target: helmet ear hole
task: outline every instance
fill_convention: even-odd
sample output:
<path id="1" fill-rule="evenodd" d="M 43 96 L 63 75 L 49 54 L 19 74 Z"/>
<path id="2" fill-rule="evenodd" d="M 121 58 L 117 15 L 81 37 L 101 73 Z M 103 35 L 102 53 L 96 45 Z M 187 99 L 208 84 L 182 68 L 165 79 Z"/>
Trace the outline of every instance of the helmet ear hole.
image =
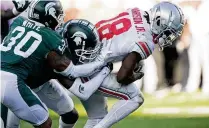
<path id="1" fill-rule="evenodd" d="M 160 25 L 160 16 L 157 16 L 156 19 L 156 23 L 159 27 Z"/>
<path id="2" fill-rule="evenodd" d="M 157 36 L 155 39 L 155 40 L 160 39 L 160 41 L 158 41 L 158 45 L 159 44 L 161 48 L 169 46 L 173 43 L 175 39 L 179 37 L 183 29 L 184 24 L 184 20 L 183 16 L 184 16 L 180 8 L 173 4 L 169 2 L 160 2 L 151 9 L 151 27 L 152 33 L 156 34 Z"/>
<path id="3" fill-rule="evenodd" d="M 156 20 L 158 21 L 156 22 L 159 27 L 160 25 L 160 20 Z"/>

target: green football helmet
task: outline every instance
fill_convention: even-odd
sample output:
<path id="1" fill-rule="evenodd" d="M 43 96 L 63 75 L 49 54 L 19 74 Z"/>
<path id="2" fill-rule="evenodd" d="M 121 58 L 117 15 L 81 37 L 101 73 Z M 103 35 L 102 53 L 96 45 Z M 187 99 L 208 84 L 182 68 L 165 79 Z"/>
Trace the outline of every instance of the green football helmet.
<path id="1" fill-rule="evenodd" d="M 54 30 L 58 27 L 64 23 L 64 15 L 63 8 L 60 1 L 58 0 L 34 0 L 29 7 L 28 17 L 29 19 L 40 23 L 45 25 L 45 26 L 50 28 Z"/>
<path id="2" fill-rule="evenodd" d="M 90 22 L 86 20 L 82 19 L 74 19 L 66 22 L 60 30 L 58 30 L 59 32 L 68 44 L 68 49 L 71 54 L 71 58 L 74 64 L 81 64 L 91 62 L 95 60 L 99 53 L 101 48 L 101 43 L 99 40 L 99 35 L 95 26 Z"/>

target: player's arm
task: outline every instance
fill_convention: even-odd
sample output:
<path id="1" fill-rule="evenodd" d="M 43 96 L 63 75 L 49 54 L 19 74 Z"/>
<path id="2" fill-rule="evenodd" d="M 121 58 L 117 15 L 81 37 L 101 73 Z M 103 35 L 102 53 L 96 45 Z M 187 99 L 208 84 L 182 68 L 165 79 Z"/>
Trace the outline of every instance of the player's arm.
<path id="1" fill-rule="evenodd" d="M 108 64 L 108 66 L 104 67 L 97 75 L 90 79 L 87 78 L 87 81 L 82 81 L 81 79 L 83 78 L 70 79 L 61 76 L 57 77 L 59 82 L 72 93 L 80 99 L 82 100 L 86 100 L 99 88 L 103 81 L 109 74 L 112 70 L 113 69 L 113 65 L 112 64 Z"/>
<path id="2" fill-rule="evenodd" d="M 95 61 L 90 63 L 79 65 L 74 65 L 70 59 L 64 55 L 61 55 L 54 51 L 52 51 L 48 53 L 46 57 L 49 65 L 52 68 L 56 70 L 56 73 L 58 73 L 64 76 L 71 78 L 83 77 L 92 75 L 94 72 L 101 68 L 105 65 L 105 62 L 103 61 Z"/>
<path id="3" fill-rule="evenodd" d="M 1 10 L 1 19 L 4 20 L 8 20 L 13 18 L 16 17 L 16 16 L 11 9 L 7 9 L 9 10 Z"/>
<path id="4" fill-rule="evenodd" d="M 142 70 L 143 70 L 143 63 L 142 61 L 148 57 L 150 55 L 151 55 L 154 50 L 154 43 L 151 41 L 149 41 L 153 39 L 152 38 L 148 39 L 150 38 L 144 36 L 144 38 L 141 38 L 141 40 L 137 42 L 132 46 L 130 47 L 129 52 L 130 54 L 123 60 L 122 65 L 118 73 L 117 77 L 117 81 L 122 84 L 125 85 L 129 84 L 137 80 L 142 78 L 144 74 Z M 138 64 L 138 68 L 137 66 Z M 136 69 L 135 67 L 136 65 Z"/>
<path id="5" fill-rule="evenodd" d="M 57 74 L 56 73 L 56 77 L 55 77 L 62 85 L 64 87 L 67 89 L 70 89 L 73 84 L 75 80 L 76 79 L 70 79 L 67 77 Z"/>
<path id="6" fill-rule="evenodd" d="M 12 0 L 13 3 L 15 7 L 13 9 L 9 9 L 4 11 L 5 10 L 1 10 L 1 19 L 4 20 L 8 20 L 13 18 L 20 14 L 22 12 L 29 6 L 30 2 L 29 0 L 17 0 L 19 1 L 15 0 Z"/>
<path id="7" fill-rule="evenodd" d="M 142 59 L 141 55 L 135 52 L 131 52 L 122 62 L 122 65 L 117 74 L 117 81 L 122 84 L 125 85 L 127 85 L 143 77 L 144 74 L 142 72 L 139 76 L 139 74 L 135 74 L 133 73 L 142 69 L 135 69 L 139 67 L 136 67 L 137 63 L 142 60 Z"/>

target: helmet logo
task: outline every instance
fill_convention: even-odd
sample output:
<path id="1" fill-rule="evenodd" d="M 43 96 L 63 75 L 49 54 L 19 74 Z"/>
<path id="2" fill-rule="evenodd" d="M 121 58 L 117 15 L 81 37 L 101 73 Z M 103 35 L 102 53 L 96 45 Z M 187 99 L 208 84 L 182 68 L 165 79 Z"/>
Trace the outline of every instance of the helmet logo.
<path id="1" fill-rule="evenodd" d="M 20 0 L 16 0 L 18 8 L 20 8 L 24 7 L 26 1 Z"/>
<path id="2" fill-rule="evenodd" d="M 53 2 L 49 2 L 45 7 L 45 11 L 46 15 L 48 14 L 54 17 L 55 19 L 56 17 L 56 9 L 52 6 L 55 6 L 57 4 Z"/>
<path id="3" fill-rule="evenodd" d="M 79 32 L 75 32 L 71 38 L 75 38 L 74 39 L 73 41 L 76 43 L 77 47 L 79 44 L 80 46 L 82 42 L 82 38 L 87 39 L 87 37 L 85 33 L 78 31 Z M 85 41 L 84 40 L 84 42 L 85 42 Z"/>

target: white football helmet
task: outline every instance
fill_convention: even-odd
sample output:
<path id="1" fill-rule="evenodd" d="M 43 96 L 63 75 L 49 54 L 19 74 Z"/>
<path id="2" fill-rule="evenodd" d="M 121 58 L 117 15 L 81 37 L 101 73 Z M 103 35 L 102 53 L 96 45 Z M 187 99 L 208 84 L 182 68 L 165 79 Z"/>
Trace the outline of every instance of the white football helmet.
<path id="1" fill-rule="evenodd" d="M 150 13 L 151 29 L 152 33 L 157 36 L 154 39 L 158 44 L 160 48 L 160 50 L 163 50 L 163 48 L 168 46 L 172 45 L 172 42 L 182 34 L 183 29 L 185 22 L 184 15 L 181 9 L 177 6 L 169 2 L 162 2 L 157 4 L 152 8 L 150 9 Z"/>

